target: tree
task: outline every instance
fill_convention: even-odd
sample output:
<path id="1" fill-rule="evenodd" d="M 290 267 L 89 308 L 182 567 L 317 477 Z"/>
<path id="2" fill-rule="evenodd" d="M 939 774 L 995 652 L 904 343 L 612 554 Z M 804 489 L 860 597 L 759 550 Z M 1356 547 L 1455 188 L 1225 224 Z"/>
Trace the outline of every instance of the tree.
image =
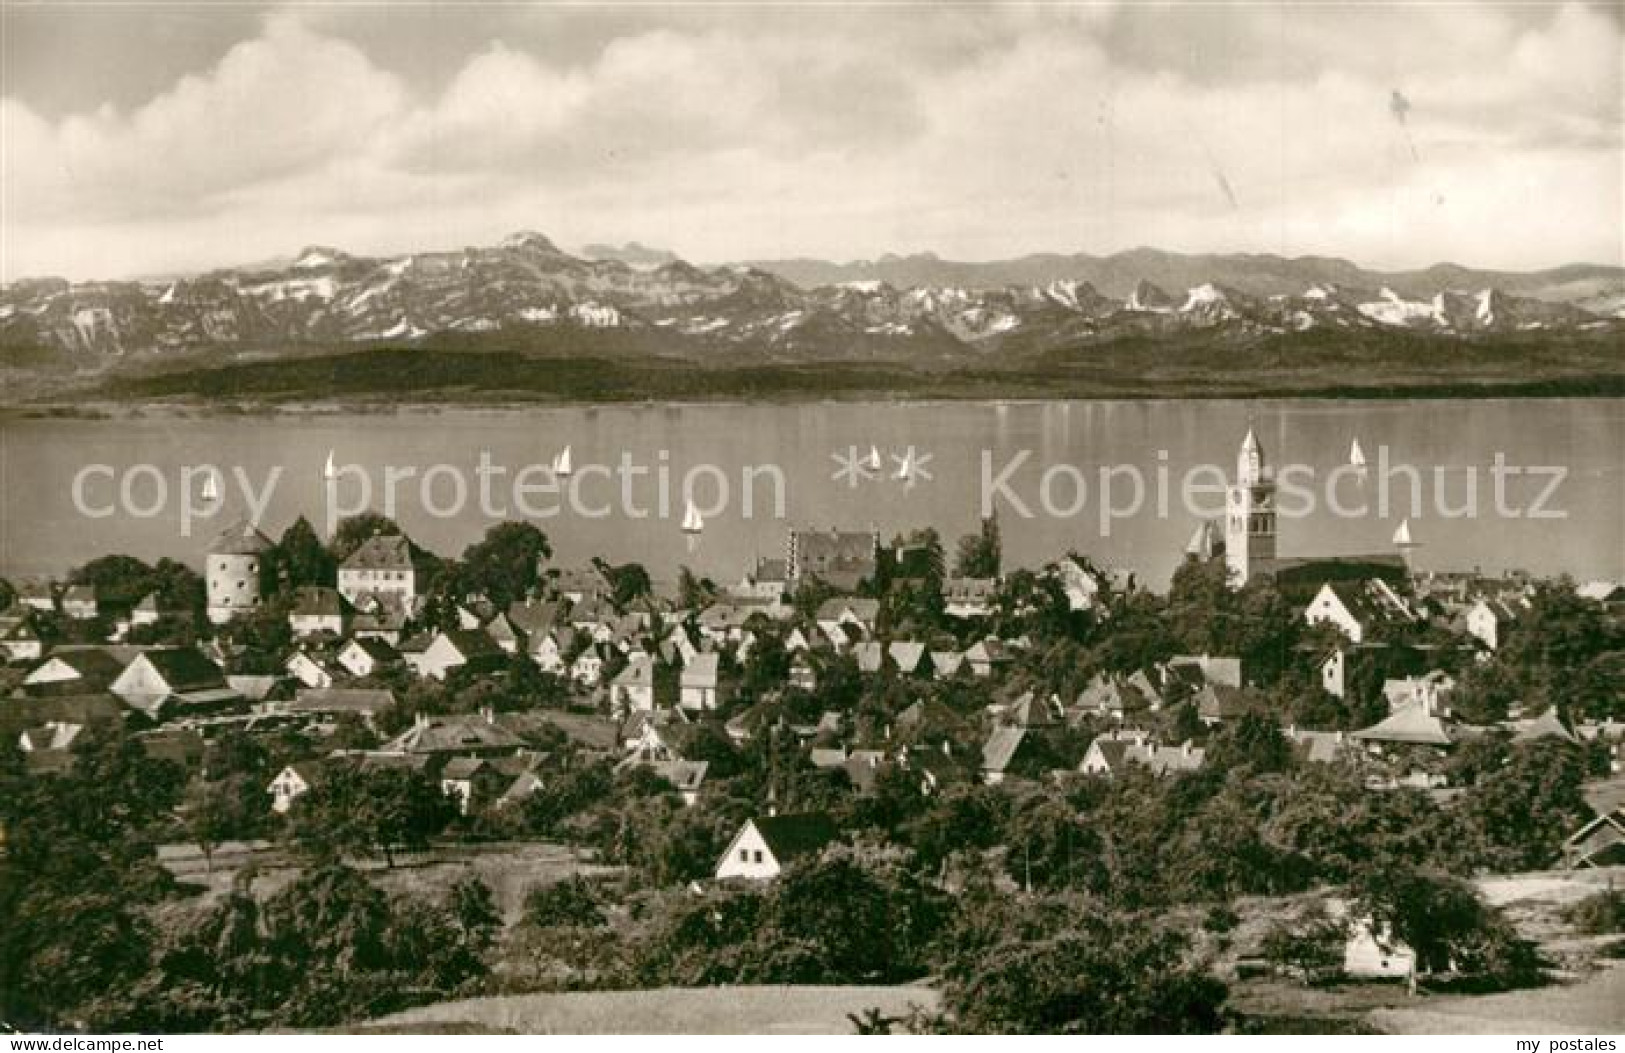
<path id="1" fill-rule="evenodd" d="M 283 588 L 289 590 L 312 586 L 332 586 L 335 580 L 335 562 L 333 557 L 321 543 L 309 521 L 302 514 L 286 530 L 278 543 L 278 567 Z"/>
<path id="2" fill-rule="evenodd" d="M 536 886 L 528 890 L 524 899 L 524 919 L 527 924 L 539 928 L 598 928 L 607 924 L 598 892 L 579 874 L 546 885 Z"/>
<path id="3" fill-rule="evenodd" d="M 635 600 L 647 596 L 652 592 L 652 581 L 646 569 L 640 563 L 629 563 L 616 566 L 609 564 L 601 558 L 596 558 L 592 561 L 612 587 L 612 603 L 620 609 Z"/>
<path id="4" fill-rule="evenodd" d="M 1215 1033 L 1222 1028 L 1226 986 L 1186 958 L 1187 941 L 1181 934 L 1141 921 L 1084 916 L 1068 919 L 1066 927 L 1048 933 L 1011 935 L 988 948 L 955 955 L 944 970 L 943 997 L 956 1030 L 981 1034 L 1182 1034 Z"/>
<path id="5" fill-rule="evenodd" d="M 1374 931 L 1406 945 L 1415 953 L 1418 973 L 1451 969 L 1502 984 L 1524 983 L 1538 973 L 1538 964 L 1530 947 L 1519 939 L 1501 914 L 1486 904 L 1469 884 L 1447 875 L 1391 862 L 1370 867 L 1357 874 L 1348 891 L 1354 914 L 1369 921 Z"/>
<path id="6" fill-rule="evenodd" d="M 466 548 L 461 559 L 459 583 L 464 592 L 484 595 L 500 608 L 529 595 L 539 580 L 542 561 L 552 556 L 552 549 L 546 535 L 533 524 L 526 522 L 502 522 L 489 527 L 481 541 Z"/>
<path id="7" fill-rule="evenodd" d="M 1505 764 L 1484 775 L 1468 792 L 1462 805 L 1476 838 L 1471 839 L 1474 861 L 1499 872 L 1547 868 L 1560 859 L 1565 837 L 1593 814 L 1580 790 L 1586 774 L 1583 755 L 1577 747 L 1553 741 L 1512 747 Z"/>
<path id="8" fill-rule="evenodd" d="M 328 544 L 328 551 L 334 564 L 340 565 L 365 542 L 372 537 L 401 534 L 401 529 L 392 518 L 371 511 L 366 511 L 340 519 Z"/>
<path id="9" fill-rule="evenodd" d="M 422 848 L 452 820 L 456 808 L 430 777 L 411 769 L 340 766 L 294 803 L 290 835 L 294 843 L 318 858 L 333 858 L 345 852 L 380 852 L 389 867 L 393 867 L 395 850 Z"/>
<path id="10" fill-rule="evenodd" d="M 997 578 L 1000 572 L 1002 557 L 1002 544 L 996 516 L 982 518 L 979 533 L 964 536 L 959 540 L 956 558 L 956 574 L 961 577 L 980 578 Z"/>

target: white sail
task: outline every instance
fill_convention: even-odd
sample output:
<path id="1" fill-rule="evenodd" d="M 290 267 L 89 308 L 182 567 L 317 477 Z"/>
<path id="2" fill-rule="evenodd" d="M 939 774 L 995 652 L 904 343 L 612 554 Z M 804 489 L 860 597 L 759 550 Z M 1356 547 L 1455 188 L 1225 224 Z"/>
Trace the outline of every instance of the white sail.
<path id="1" fill-rule="evenodd" d="M 219 497 L 217 482 L 217 474 L 212 470 L 205 478 L 202 489 L 202 499 L 211 503 L 217 501 Z"/>
<path id="2" fill-rule="evenodd" d="M 878 471 L 881 467 L 881 459 L 880 454 L 876 446 L 872 445 L 870 450 L 862 463 L 864 467 L 872 471 Z"/>
<path id="3" fill-rule="evenodd" d="M 695 505 L 690 500 L 687 504 L 682 522 L 682 529 L 685 533 L 696 534 L 702 531 L 704 526 L 703 520 Z"/>
<path id="4" fill-rule="evenodd" d="M 1349 463 L 1353 466 L 1360 468 L 1364 468 L 1367 463 L 1365 455 L 1358 439 L 1356 437 L 1351 444 L 1349 459 Z"/>
<path id="5" fill-rule="evenodd" d="M 1414 545 L 1409 526 L 1409 520 L 1407 519 L 1402 521 L 1394 533 L 1393 538 L 1393 545 L 1404 547 Z"/>
<path id="6" fill-rule="evenodd" d="M 334 480 L 336 473 L 334 462 L 334 452 L 330 449 L 327 455 L 323 471 L 323 478 L 327 480 Z"/>
<path id="7" fill-rule="evenodd" d="M 553 471 L 556 476 L 564 477 L 572 475 L 571 448 L 568 444 L 555 458 L 553 462 Z"/>
<path id="8" fill-rule="evenodd" d="M 914 465 L 911 453 L 904 456 L 895 474 L 894 478 L 898 480 L 907 481 L 912 481 L 914 473 Z"/>

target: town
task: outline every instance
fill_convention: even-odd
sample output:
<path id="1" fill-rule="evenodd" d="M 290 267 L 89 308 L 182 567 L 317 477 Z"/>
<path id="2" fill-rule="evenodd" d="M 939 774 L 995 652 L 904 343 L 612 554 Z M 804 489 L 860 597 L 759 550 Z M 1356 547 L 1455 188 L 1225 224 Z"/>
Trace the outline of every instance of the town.
<path id="1" fill-rule="evenodd" d="M 55 580 L 0 582 L 0 815 L 4 822 L 6 1018 L 29 1024 L 148 1031 L 338 1025 L 467 994 L 775 983 L 900 985 L 931 977 L 930 997 L 852 1017 L 859 1030 L 1272 1030 L 1324 1014 L 1249 1001 L 1249 986 L 1392 980 L 1389 991 L 1518 988 L 1585 972 L 1586 953 L 1563 957 L 1474 890 L 1482 876 L 1625 867 L 1625 584 L 1416 569 L 1408 523 L 1389 552 L 1327 556 L 1284 551 L 1268 454 L 1251 431 L 1241 440 L 1222 518 L 1198 524 L 1166 595 L 1074 551 L 1036 568 L 1005 566 L 996 518 L 950 545 L 928 526 L 889 540 L 872 531 L 790 527 L 782 555 L 740 567 L 737 580 L 655 580 L 644 566 L 562 556 L 531 523 L 499 523 L 455 559 L 427 551 L 381 514 L 350 515 L 324 541 L 304 518 L 274 538 L 246 519 L 221 532 L 195 567 L 106 554 Z M 1625 927 L 1625 897 L 1600 883 L 1562 917 L 1599 934 Z"/>

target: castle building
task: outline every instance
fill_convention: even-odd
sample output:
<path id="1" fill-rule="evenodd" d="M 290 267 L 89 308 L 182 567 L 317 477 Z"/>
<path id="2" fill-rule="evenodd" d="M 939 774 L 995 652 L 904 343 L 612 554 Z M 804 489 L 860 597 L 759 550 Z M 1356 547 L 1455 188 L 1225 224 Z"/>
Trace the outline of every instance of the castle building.
<path id="1" fill-rule="evenodd" d="M 265 557 L 274 544 L 248 520 L 242 519 L 225 529 L 218 537 L 207 554 L 205 572 L 208 617 L 213 624 L 224 624 L 241 614 L 250 612 L 257 608 L 264 597 L 263 581 Z"/>
<path id="2" fill-rule="evenodd" d="M 1263 450 L 1253 430 L 1249 428 L 1238 452 L 1235 482 L 1227 486 L 1224 551 L 1232 582 L 1237 587 L 1244 585 L 1256 573 L 1274 563 L 1276 556 L 1276 486 L 1272 472 L 1266 464 Z"/>

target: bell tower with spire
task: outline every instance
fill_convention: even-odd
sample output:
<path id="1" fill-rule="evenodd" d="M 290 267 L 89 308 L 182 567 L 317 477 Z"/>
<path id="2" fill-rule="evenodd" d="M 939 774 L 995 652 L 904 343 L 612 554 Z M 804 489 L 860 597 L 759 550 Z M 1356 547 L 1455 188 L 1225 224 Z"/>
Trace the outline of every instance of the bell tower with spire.
<path id="1" fill-rule="evenodd" d="M 1276 486 L 1254 431 L 1250 427 L 1238 451 L 1236 479 L 1227 489 L 1225 528 L 1225 554 L 1232 586 L 1238 588 L 1247 582 L 1264 561 L 1272 561 L 1276 555 Z"/>

